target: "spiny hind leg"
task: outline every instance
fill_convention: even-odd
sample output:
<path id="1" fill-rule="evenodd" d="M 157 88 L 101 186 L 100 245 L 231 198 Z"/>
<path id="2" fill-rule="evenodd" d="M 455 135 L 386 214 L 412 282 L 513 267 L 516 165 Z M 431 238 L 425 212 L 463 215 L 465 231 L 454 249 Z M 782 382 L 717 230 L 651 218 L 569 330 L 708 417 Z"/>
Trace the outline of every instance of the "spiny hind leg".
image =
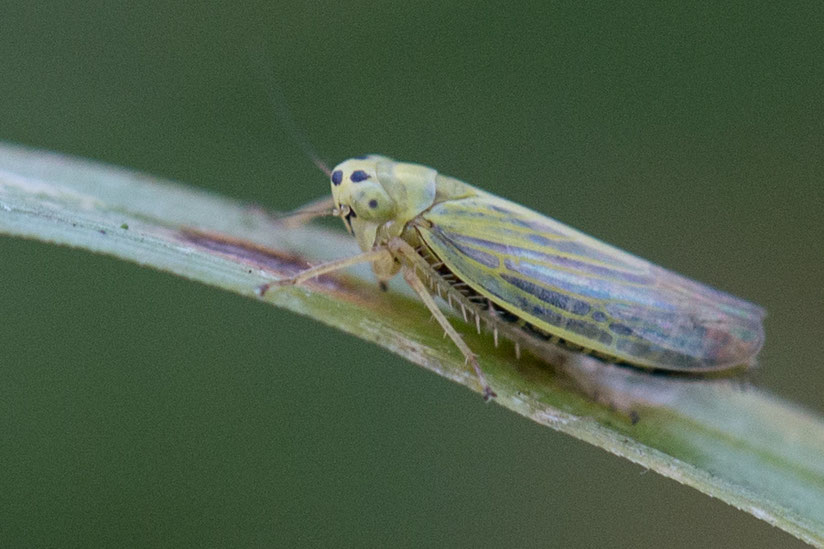
<path id="1" fill-rule="evenodd" d="M 300 284 L 318 276 L 355 265 L 363 263 L 372 263 L 384 261 L 393 261 L 392 255 L 387 248 L 381 247 L 353 256 L 327 262 L 309 268 L 292 277 L 282 279 L 261 285 L 256 288 L 256 293 L 262 298 L 271 287 L 294 285 Z"/>
<path id="2" fill-rule="evenodd" d="M 477 361 L 476 355 L 470 349 L 461 336 L 449 322 L 437 305 L 425 285 L 417 275 L 413 267 L 405 266 L 403 269 L 403 277 L 412 289 L 416 292 L 445 332 L 460 350 L 464 356 L 467 363 L 471 364 L 480 383 L 483 389 L 484 399 L 487 401 L 497 395 L 490 387 Z"/>

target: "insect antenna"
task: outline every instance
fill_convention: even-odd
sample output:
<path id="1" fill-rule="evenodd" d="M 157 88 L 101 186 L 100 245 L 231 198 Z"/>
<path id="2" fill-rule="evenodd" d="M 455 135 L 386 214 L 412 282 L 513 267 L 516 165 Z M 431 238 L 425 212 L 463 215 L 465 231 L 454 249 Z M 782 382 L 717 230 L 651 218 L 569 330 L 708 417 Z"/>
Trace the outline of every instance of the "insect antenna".
<path id="1" fill-rule="evenodd" d="M 259 43 L 250 48 L 250 60 L 254 66 L 263 76 L 265 80 L 267 94 L 273 113 L 291 141 L 302 150 L 314 165 L 329 177 L 331 177 L 331 170 L 316 151 L 304 132 L 295 121 L 293 117 L 281 85 L 273 70 L 267 54 L 267 48 L 265 43 Z"/>

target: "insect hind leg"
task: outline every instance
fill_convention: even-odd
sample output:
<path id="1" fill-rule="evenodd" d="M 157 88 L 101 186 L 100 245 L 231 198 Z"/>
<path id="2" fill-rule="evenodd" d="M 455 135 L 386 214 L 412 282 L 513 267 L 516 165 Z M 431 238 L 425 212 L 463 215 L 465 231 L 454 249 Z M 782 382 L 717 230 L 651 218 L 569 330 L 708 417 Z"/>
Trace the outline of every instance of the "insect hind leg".
<path id="1" fill-rule="evenodd" d="M 412 267 L 407 266 L 403 268 L 403 276 L 405 280 L 409 285 L 418 295 L 430 311 L 435 319 L 462 353 L 467 361 L 473 368 L 483 390 L 484 400 L 487 401 L 497 396 L 488 383 L 475 355 L 464 341 L 462 337 L 449 322 L 437 305 L 425 285 L 417 275 Z"/>

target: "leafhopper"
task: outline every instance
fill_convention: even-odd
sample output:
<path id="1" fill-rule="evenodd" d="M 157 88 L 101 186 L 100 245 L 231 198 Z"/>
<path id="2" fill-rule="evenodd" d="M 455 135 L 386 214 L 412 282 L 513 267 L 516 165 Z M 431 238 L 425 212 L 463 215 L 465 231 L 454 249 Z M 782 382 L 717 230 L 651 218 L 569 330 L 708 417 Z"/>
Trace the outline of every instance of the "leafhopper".
<path id="1" fill-rule="evenodd" d="M 434 297 L 439 295 L 479 331 L 486 326 L 497 342 L 500 335 L 520 346 L 564 345 L 603 359 L 645 369 L 687 373 L 707 373 L 734 369 L 751 364 L 764 342 L 763 308 L 675 273 L 602 242 L 553 219 L 421 165 L 395 161 L 384 156 L 371 155 L 345 160 L 330 172 L 332 198 L 328 208 L 316 214 L 339 216 L 364 253 L 315 266 L 293 277 L 261 286 L 257 292 L 262 296 L 270 287 L 299 284 L 319 275 L 368 261 L 381 284 L 400 273 L 474 369 L 487 399 L 496 395 L 486 380 L 475 355 L 438 306 Z"/>

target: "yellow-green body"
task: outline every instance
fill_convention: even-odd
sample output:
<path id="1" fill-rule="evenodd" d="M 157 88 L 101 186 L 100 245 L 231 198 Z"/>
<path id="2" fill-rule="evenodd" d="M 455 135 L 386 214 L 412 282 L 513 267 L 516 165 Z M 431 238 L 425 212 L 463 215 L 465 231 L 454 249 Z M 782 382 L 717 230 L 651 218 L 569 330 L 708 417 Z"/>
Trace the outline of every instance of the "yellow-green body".
<path id="1" fill-rule="evenodd" d="M 334 205 L 364 251 L 388 248 L 399 238 L 426 257 L 449 279 L 464 284 L 474 301 L 485 301 L 488 314 L 502 322 L 515 323 L 530 337 L 555 342 L 562 340 L 597 354 L 645 368 L 691 372 L 728 369 L 750 363 L 763 343 L 762 308 L 666 270 L 588 236 L 557 221 L 421 165 L 398 162 L 383 156 L 373 155 L 346 160 L 331 172 Z M 372 262 L 377 278 L 384 281 L 397 273 L 406 261 L 397 253 Z"/>

